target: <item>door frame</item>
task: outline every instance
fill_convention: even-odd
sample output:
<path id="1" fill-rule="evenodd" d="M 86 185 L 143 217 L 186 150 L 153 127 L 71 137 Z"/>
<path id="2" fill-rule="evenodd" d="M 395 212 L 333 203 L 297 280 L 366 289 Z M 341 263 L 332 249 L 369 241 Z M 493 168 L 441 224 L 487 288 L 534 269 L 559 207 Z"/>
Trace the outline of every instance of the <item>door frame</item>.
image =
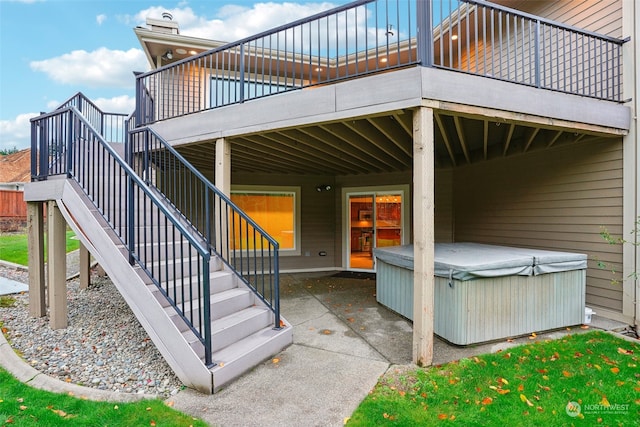
<path id="1" fill-rule="evenodd" d="M 343 187 L 341 191 L 342 244 L 342 269 L 349 271 L 359 271 L 376 272 L 376 264 L 374 258 L 374 265 L 372 270 L 362 269 L 355 269 L 350 267 L 351 236 L 349 227 L 350 223 L 349 210 L 349 196 L 358 195 L 373 195 L 375 205 L 375 197 L 379 193 L 402 192 L 402 201 L 401 205 L 402 213 L 401 244 L 406 244 L 410 241 L 409 237 L 411 214 L 411 197 L 409 184 L 400 184 L 396 185 L 365 186 L 357 187 Z"/>

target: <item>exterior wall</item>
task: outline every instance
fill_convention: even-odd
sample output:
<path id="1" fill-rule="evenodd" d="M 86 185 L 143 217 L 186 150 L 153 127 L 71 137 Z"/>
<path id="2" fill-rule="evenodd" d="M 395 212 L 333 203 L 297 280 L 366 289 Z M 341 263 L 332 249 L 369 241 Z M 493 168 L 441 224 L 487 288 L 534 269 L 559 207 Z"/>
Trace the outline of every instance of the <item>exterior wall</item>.
<path id="1" fill-rule="evenodd" d="M 466 241 L 588 253 L 589 263 L 587 278 L 586 304 L 593 307 L 603 307 L 618 313 L 622 312 L 622 284 L 612 284 L 612 278 L 621 279 L 622 246 L 607 244 L 599 234 L 604 225 L 615 237 L 622 234 L 623 199 L 622 194 L 622 138 L 577 144 L 473 165 L 454 170 L 453 188 L 454 194 L 455 242 Z M 613 276 L 610 271 L 597 267 L 598 260 L 609 264 L 619 273 Z"/>
<path id="2" fill-rule="evenodd" d="M 328 176 L 299 176 L 268 174 L 232 174 L 232 185 L 293 186 L 298 186 L 302 189 L 300 193 L 301 201 L 301 256 L 280 256 L 280 267 L 282 271 L 324 269 L 329 270 L 339 266 L 341 261 L 340 244 L 336 240 L 336 231 L 340 225 L 335 223 L 339 214 L 336 214 L 336 203 L 339 199 L 340 191 L 335 189 L 334 177 Z M 326 192 L 317 192 L 316 187 L 320 184 L 330 184 L 334 189 Z M 326 252 L 326 256 L 319 256 L 320 251 Z"/>
<path id="3" fill-rule="evenodd" d="M 440 243 L 450 243 L 454 242 L 454 235 L 453 184 L 453 170 L 449 169 L 445 170 L 435 170 L 435 187 L 434 191 L 435 203 L 435 221 L 435 242 Z"/>
<path id="4" fill-rule="evenodd" d="M 565 0 L 561 1 L 553 0 L 548 0 L 544 1 L 525 1 L 515 6 L 517 9 L 549 19 L 561 22 L 568 25 L 617 38 L 622 37 L 622 0 L 602 0 L 598 1 L 588 0 Z M 498 0 L 497 3 L 505 3 Z M 509 6 L 508 1 L 505 5 Z"/>

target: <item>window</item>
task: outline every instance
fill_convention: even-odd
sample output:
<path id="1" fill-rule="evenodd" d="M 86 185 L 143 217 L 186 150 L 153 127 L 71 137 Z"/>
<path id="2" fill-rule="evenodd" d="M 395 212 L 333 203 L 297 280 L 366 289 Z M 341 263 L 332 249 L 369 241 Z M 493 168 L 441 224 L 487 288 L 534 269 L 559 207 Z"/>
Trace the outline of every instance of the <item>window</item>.
<path id="1" fill-rule="evenodd" d="M 300 251 L 299 247 L 300 235 L 299 229 L 300 225 L 299 212 L 299 187 L 238 187 L 231 190 L 231 200 L 239 207 L 264 230 L 279 243 L 282 254 L 299 255 Z M 235 229 L 234 235 L 237 239 L 241 230 Z"/>

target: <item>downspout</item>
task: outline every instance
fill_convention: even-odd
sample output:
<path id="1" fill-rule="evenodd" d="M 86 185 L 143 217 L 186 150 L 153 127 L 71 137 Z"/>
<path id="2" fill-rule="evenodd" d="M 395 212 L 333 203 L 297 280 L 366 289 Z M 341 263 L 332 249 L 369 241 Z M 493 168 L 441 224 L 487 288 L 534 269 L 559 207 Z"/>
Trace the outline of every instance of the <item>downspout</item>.
<path id="1" fill-rule="evenodd" d="M 638 146 L 639 131 L 638 126 L 638 113 L 640 109 L 640 67 L 638 63 L 640 59 L 640 8 L 635 1 L 623 1 L 622 6 L 622 17 L 623 35 L 630 40 L 623 45 L 623 99 L 628 100 L 625 104 L 629 107 L 631 116 L 629 132 L 624 138 L 623 151 L 624 175 L 623 233 L 628 242 L 623 249 L 623 268 L 625 280 L 623 282 L 623 314 L 632 318 L 632 324 L 637 328 L 640 324 L 640 282 L 637 275 L 640 271 L 640 234 L 637 223 L 640 213 L 640 150 Z"/>

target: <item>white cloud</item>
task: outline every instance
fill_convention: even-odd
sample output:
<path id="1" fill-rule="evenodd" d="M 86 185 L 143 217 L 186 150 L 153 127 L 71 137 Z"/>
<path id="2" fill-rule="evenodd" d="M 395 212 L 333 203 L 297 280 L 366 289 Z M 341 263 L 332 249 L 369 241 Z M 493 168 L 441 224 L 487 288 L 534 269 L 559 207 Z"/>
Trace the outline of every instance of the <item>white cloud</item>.
<path id="1" fill-rule="evenodd" d="M 128 114 L 134 111 L 135 107 L 135 98 L 131 97 L 127 95 L 124 95 L 111 98 L 103 98 L 91 99 L 103 112 L 116 113 L 124 113 Z"/>
<path id="2" fill-rule="evenodd" d="M 102 47 L 91 52 L 76 50 L 61 56 L 30 63 L 31 69 L 45 73 L 53 80 L 59 83 L 94 87 L 131 88 L 136 83 L 132 71 L 146 71 L 148 67 L 146 57 L 141 49 L 132 48 L 127 51 L 109 49 Z"/>
<path id="3" fill-rule="evenodd" d="M 37 113 L 26 113 L 18 115 L 14 120 L 0 120 L 0 149 L 11 149 L 15 147 L 21 150 L 30 146 L 30 118 L 40 115 Z"/>
<path id="4" fill-rule="evenodd" d="M 101 25 L 107 19 L 107 15 L 103 14 L 101 14 L 96 16 L 96 21 L 98 25 Z"/>
<path id="5" fill-rule="evenodd" d="M 281 3 L 266 2 L 253 4 L 252 8 L 234 5 L 227 5 L 219 9 L 218 14 L 215 19 L 207 19 L 201 16 L 197 16 L 190 7 L 169 9 L 159 6 L 151 7 L 141 11 L 133 17 L 127 17 L 129 22 L 138 25 L 144 25 L 147 18 L 161 19 L 162 13 L 168 11 L 173 15 L 173 19 L 179 23 L 181 34 L 190 36 L 229 42 L 244 38 L 271 28 L 333 8 L 335 4 L 328 2 L 311 3 L 303 4 L 291 2 Z"/>

